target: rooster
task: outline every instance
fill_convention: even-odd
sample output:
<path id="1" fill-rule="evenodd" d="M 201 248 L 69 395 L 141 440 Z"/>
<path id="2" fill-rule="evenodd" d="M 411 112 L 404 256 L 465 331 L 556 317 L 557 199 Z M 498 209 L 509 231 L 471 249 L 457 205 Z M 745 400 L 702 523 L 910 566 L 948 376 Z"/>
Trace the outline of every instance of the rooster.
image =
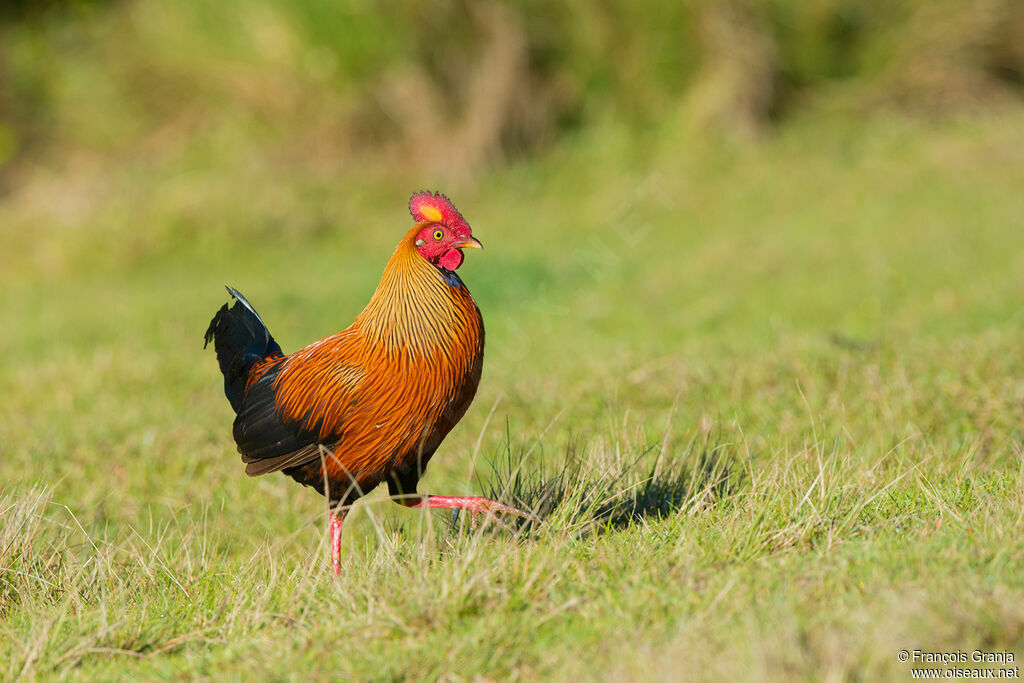
<path id="1" fill-rule="evenodd" d="M 422 191 L 413 195 L 408 207 L 416 223 L 398 244 L 369 303 L 348 328 L 285 356 L 252 305 L 236 290 L 228 287 L 234 305 L 225 304 L 214 316 L 205 335 L 206 344 L 213 341 L 228 400 L 236 414 L 232 434 L 250 477 L 279 471 L 327 496 L 330 507 L 331 565 L 339 573 L 341 528 L 346 513 L 353 502 L 385 481 L 394 500 L 409 507 L 467 509 L 475 515 L 501 513 L 533 518 L 530 514 L 488 498 L 436 496 L 416 493 L 418 479 L 445 437 L 464 415 L 476 393 L 483 363 L 484 329 L 479 309 L 456 271 L 463 262 L 463 248 L 483 249 L 463 217 L 443 194 Z"/>

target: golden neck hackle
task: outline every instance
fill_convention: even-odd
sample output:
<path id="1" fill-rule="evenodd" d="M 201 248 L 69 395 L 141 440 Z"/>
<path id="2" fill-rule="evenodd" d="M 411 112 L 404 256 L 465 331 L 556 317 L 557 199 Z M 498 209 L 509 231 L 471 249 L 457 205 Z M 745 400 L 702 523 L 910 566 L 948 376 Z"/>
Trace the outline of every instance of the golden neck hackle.
<path id="1" fill-rule="evenodd" d="M 454 344 L 460 339 L 464 340 L 471 323 L 466 307 L 467 303 L 475 308 L 466 292 L 455 292 L 438 269 L 421 256 L 415 245 L 415 239 L 425 224 L 416 224 L 400 242 L 386 265 L 380 282 L 370 301 L 352 325 L 367 338 L 392 355 L 408 350 L 425 357 L 433 357 L 439 352 L 449 357 Z"/>

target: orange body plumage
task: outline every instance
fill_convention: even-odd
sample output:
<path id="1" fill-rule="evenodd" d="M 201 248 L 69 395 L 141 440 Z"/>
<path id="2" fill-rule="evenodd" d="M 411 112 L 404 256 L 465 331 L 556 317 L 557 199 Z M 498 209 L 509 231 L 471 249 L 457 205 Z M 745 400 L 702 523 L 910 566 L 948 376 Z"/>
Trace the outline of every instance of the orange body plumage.
<path id="1" fill-rule="evenodd" d="M 479 309 L 455 270 L 462 262 L 462 248 L 481 247 L 460 214 L 442 194 L 416 193 L 409 208 L 417 222 L 397 246 L 368 305 L 348 328 L 285 356 L 251 305 L 237 291 L 228 289 L 238 301 L 232 308 L 225 304 L 211 322 L 205 339 L 214 340 L 228 398 L 236 412 L 233 435 L 250 476 L 280 471 L 327 495 L 336 517 L 333 550 L 336 570 L 338 538 L 344 508 L 382 482 L 407 505 L 471 509 L 475 512 L 525 513 L 488 499 L 419 496 L 415 488 L 425 466 L 447 434 L 464 415 L 477 390 L 483 363 L 484 329 Z"/>
<path id="2" fill-rule="evenodd" d="M 262 423 L 256 418 L 266 409 L 256 400 L 244 405 L 237 415 L 235 434 L 250 476 L 281 470 L 302 483 L 322 490 L 326 479 L 332 504 L 349 503 L 386 479 L 394 494 L 413 494 L 420 473 L 443 439 L 464 414 L 476 392 L 482 368 L 484 332 L 480 311 L 468 291 L 453 273 L 446 276 L 417 253 L 413 243 L 422 226 L 415 227 L 399 243 L 370 302 L 349 328 L 288 355 L 270 359 L 251 374 L 246 393 L 271 376 L 276 414 L 306 435 L 309 442 L 285 454 L 262 458 L 256 442 L 261 438 Z M 326 448 L 321 459 L 320 444 Z"/>

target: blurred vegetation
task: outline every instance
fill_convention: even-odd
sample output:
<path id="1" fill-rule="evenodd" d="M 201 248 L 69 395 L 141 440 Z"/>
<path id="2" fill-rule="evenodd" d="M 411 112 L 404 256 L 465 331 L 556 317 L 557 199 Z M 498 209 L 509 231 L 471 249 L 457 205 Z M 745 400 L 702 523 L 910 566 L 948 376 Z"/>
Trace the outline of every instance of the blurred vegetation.
<path id="1" fill-rule="evenodd" d="M 455 177 L 478 170 L 487 163 L 544 149 L 580 129 L 611 118 L 638 128 L 676 119 L 703 130 L 711 126 L 728 134 L 754 134 L 797 112 L 837 106 L 853 112 L 893 108 L 934 116 L 1020 102 L 1024 79 L 1024 6 L 1016 0 L 924 0 L 894 3 L 881 0 L 630 2 L 626 0 L 549 2 L 545 0 L 422 2 L 403 0 L 336 2 L 329 0 L 178 1 L 22 0 L 4 5 L 0 30 L 0 131 L 1 176 L 8 187 L 41 154 L 54 163 L 70 163 L 69 153 L 158 158 L 185 141 L 212 144 L 226 126 L 279 162 L 296 159 L 338 163 L 341 158 L 418 164 Z"/>
<path id="2" fill-rule="evenodd" d="M 931 120 L 1020 110 L 1024 97 L 1024 4 L 1014 0 L 884 2 L 880 0 L 632 2 L 465 1 L 450 2 L 294 0 L 119 0 L 20 0 L 0 9 L 0 231 L 21 265 L 49 275 L 78 263 L 93 269 L 131 263 L 185 243 L 212 250 L 241 235 L 262 241 L 305 243 L 337 229 L 340 217 L 372 214 L 396 203 L 389 190 L 432 184 L 462 195 L 484 190 L 491 171 L 565 151 L 578 163 L 613 163 L 621 174 L 665 154 L 713 158 L 731 144 L 756 144 L 790 123 L 824 116 L 836 120 L 895 114 Z M 13 264 L 0 281 L 18 279 Z M 722 147 L 702 157 L 701 148 Z"/>

